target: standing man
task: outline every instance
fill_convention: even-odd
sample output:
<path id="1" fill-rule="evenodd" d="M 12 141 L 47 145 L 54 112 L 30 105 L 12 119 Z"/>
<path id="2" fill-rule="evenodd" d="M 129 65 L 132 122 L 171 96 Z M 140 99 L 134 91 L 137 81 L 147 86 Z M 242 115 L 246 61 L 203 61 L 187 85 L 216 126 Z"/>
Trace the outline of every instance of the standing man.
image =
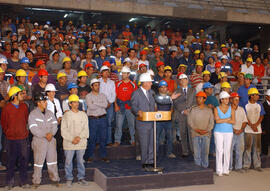
<path id="1" fill-rule="evenodd" d="M 28 119 L 29 123 L 29 129 L 33 135 L 32 146 L 34 157 L 34 171 L 32 181 L 35 189 L 37 189 L 41 183 L 42 171 L 43 165 L 46 159 L 48 171 L 49 176 L 55 186 L 58 187 L 61 185 L 59 183 L 60 179 L 58 174 L 57 161 L 56 140 L 54 137 L 57 131 L 57 121 L 54 115 L 51 111 L 47 110 L 47 98 L 43 94 L 39 93 L 34 97 L 35 105 L 37 106 L 30 114 Z"/>
<path id="2" fill-rule="evenodd" d="M 253 77 L 251 74 L 245 74 L 244 79 L 244 85 L 240 86 L 237 92 L 240 97 L 239 107 L 240 106 L 244 108 L 247 103 L 248 103 L 249 99 L 248 91 L 250 88 L 254 88 L 256 87 L 252 84 L 251 84 Z"/>
<path id="3" fill-rule="evenodd" d="M 68 99 L 71 109 L 64 114 L 63 119 L 61 125 L 61 134 L 63 138 L 63 146 L 66 158 L 65 163 L 66 185 L 71 188 L 73 177 L 73 172 L 72 174 L 73 166 L 73 157 L 76 152 L 76 157 L 77 163 L 78 173 L 77 177 L 79 181 L 79 184 L 86 186 L 89 184 L 85 180 L 85 169 L 83 157 L 87 146 L 87 140 L 89 136 L 88 118 L 85 112 L 79 110 L 79 98 L 76 94 L 71 94 Z"/>
<path id="4" fill-rule="evenodd" d="M 131 108 L 136 117 L 141 118 L 143 114 L 143 112 L 154 112 L 155 110 L 155 101 L 153 95 L 153 91 L 151 90 L 152 82 L 153 81 L 149 73 L 143 73 L 140 77 L 141 87 L 132 94 L 131 101 Z M 151 167 L 153 167 L 153 122 L 147 122 L 141 121 L 137 118 L 136 121 L 136 128 L 138 132 L 138 135 L 140 144 L 142 160 L 141 159 L 143 169 L 146 170 Z"/>
<path id="5" fill-rule="evenodd" d="M 207 97 L 205 93 L 201 91 L 196 94 L 196 99 L 197 105 L 190 109 L 190 111 L 187 118 L 188 123 L 191 129 L 191 135 L 193 143 L 194 157 L 195 164 L 202 167 L 207 168 L 209 164 L 208 158 L 209 152 L 211 133 L 212 128 L 213 130 L 214 124 L 214 117 L 212 109 L 211 109 L 205 105 L 205 101 Z"/>
<path id="6" fill-rule="evenodd" d="M 189 154 L 189 149 L 192 153 L 193 148 L 187 121 L 187 118 L 190 108 L 194 106 L 196 102 L 195 97 L 196 90 L 188 86 L 188 79 L 187 75 L 183 74 L 182 73 L 179 77 L 180 83 L 180 88 L 176 89 L 176 93 L 180 93 L 181 95 L 173 101 L 175 116 L 179 126 L 181 138 L 182 153 L 182 157 L 187 157 Z M 188 148 L 188 142 L 190 146 L 190 149 Z"/>
<path id="7" fill-rule="evenodd" d="M 121 142 L 122 133 L 122 129 L 125 117 L 127 118 L 128 125 L 131 139 L 130 140 L 131 145 L 135 145 L 135 118 L 132 112 L 131 111 L 131 104 L 130 102 L 132 93 L 137 90 L 137 85 L 129 79 L 130 74 L 131 70 L 126 66 L 124 66 L 121 71 L 122 75 L 122 80 L 117 83 L 116 84 L 116 98 L 117 98 L 115 103 L 116 121 L 115 137 L 115 141 L 114 146 L 119 146 Z"/>
<path id="8" fill-rule="evenodd" d="M 6 186 L 7 190 L 11 190 L 15 183 L 14 176 L 15 171 L 14 169 L 18 160 L 19 166 L 20 182 L 23 188 L 30 188 L 27 182 L 27 168 L 29 155 L 29 151 L 28 146 L 29 146 L 29 142 L 28 138 L 29 132 L 27 128 L 28 110 L 27 105 L 23 101 L 24 95 L 21 89 L 15 86 L 9 89 L 8 94 L 10 98 L 10 102 L 3 108 L 1 116 L 1 124 L 4 134 L 6 138 L 6 144 L 8 159 L 6 179 Z"/>
<path id="9" fill-rule="evenodd" d="M 262 122 L 262 154 L 264 155 L 268 155 L 268 147 L 270 140 L 270 89 L 268 89 L 266 93 L 265 99 L 266 99 L 264 103 L 263 102 L 264 111 L 265 109 L 265 114 L 264 118 Z"/>

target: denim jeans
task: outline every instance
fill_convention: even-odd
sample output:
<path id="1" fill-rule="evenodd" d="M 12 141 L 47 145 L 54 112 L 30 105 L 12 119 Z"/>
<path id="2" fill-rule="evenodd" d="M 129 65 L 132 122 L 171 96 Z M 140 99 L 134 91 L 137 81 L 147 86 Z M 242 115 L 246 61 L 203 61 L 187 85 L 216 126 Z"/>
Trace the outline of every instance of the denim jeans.
<path id="1" fill-rule="evenodd" d="M 216 152 L 215 149 L 215 143 L 214 134 L 214 130 L 213 128 L 211 132 L 210 145 L 210 154 L 212 154 Z"/>
<path id="2" fill-rule="evenodd" d="M 157 138 L 157 152 L 158 154 L 160 140 L 163 130 L 164 130 L 166 136 L 167 144 L 167 155 L 173 154 L 172 153 L 172 122 L 170 121 L 159 121 L 161 122 L 157 122 L 157 136 L 156 134 Z"/>
<path id="3" fill-rule="evenodd" d="M 78 180 L 84 179 L 85 177 L 85 169 L 83 157 L 85 152 L 85 150 L 65 150 L 65 158 L 66 156 L 65 163 L 65 168 L 66 180 L 73 180 L 73 158 L 75 153 L 76 153 L 77 167 L 78 174 L 77 176 Z"/>
<path id="4" fill-rule="evenodd" d="M 259 134 L 245 133 L 245 144 L 244 159 L 244 163 L 243 167 L 246 168 L 250 168 L 251 164 L 251 151 L 253 154 L 253 162 L 254 168 L 262 167 L 261 166 L 261 160 L 260 156 L 261 152 L 261 134 Z"/>
<path id="5" fill-rule="evenodd" d="M 100 156 L 103 158 L 107 156 L 106 149 L 107 130 L 108 122 L 107 118 L 105 117 L 97 119 L 94 119 L 89 117 L 89 132 L 88 147 L 86 153 L 86 159 L 92 157 L 94 153 L 97 141 L 97 137 L 99 137 L 100 149 L 99 147 Z"/>
<path id="6" fill-rule="evenodd" d="M 122 113 L 121 111 L 116 112 L 116 122 L 115 137 L 115 142 L 120 143 L 121 143 L 122 132 L 123 124 L 125 117 L 127 118 L 128 126 L 130 134 L 131 139 L 130 142 L 131 143 L 135 142 L 135 117 L 132 113 L 130 109 L 126 109 L 125 112 Z"/>
<path id="7" fill-rule="evenodd" d="M 228 169 L 232 170 L 233 168 L 233 153 L 235 150 L 235 170 L 242 169 L 243 158 L 244 148 L 244 132 L 242 132 L 242 133 L 238 135 L 234 134 L 233 137 L 231 149 L 231 155 L 230 164 L 230 168 Z"/>
<path id="8" fill-rule="evenodd" d="M 207 168 L 209 164 L 208 158 L 209 152 L 210 141 L 210 137 L 206 136 L 197 136 L 192 138 L 193 143 L 194 157 L 194 161 L 196 165 L 201 166 L 205 168 Z"/>
<path id="9" fill-rule="evenodd" d="M 108 119 L 107 127 L 108 131 L 107 129 L 107 144 L 113 143 L 112 142 L 112 123 L 114 116 L 114 109 L 113 102 L 110 107 L 106 109 L 107 113 L 107 121 Z"/>

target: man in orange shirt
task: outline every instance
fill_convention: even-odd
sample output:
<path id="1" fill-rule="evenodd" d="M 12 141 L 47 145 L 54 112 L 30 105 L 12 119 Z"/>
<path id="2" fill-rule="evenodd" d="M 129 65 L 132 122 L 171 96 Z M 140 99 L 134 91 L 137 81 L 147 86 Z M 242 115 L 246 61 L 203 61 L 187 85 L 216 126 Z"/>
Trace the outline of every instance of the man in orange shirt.
<path id="1" fill-rule="evenodd" d="M 130 32 L 130 26 L 128 25 L 126 25 L 125 31 L 122 32 L 122 36 L 123 35 L 125 39 L 130 39 L 130 38 L 132 34 L 132 32 Z"/>

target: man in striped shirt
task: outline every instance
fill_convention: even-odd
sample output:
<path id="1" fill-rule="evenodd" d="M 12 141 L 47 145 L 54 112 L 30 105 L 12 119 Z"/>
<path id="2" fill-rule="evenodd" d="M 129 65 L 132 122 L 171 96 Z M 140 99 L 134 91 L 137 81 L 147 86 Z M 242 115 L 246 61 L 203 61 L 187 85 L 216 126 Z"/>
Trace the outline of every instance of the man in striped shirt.
<path id="1" fill-rule="evenodd" d="M 202 60 L 198 59 L 199 60 L 196 60 L 195 72 L 192 72 L 194 73 L 190 76 L 190 80 L 192 88 L 196 88 L 196 87 L 198 84 L 203 82 L 202 74 L 203 68 L 203 64 Z"/>

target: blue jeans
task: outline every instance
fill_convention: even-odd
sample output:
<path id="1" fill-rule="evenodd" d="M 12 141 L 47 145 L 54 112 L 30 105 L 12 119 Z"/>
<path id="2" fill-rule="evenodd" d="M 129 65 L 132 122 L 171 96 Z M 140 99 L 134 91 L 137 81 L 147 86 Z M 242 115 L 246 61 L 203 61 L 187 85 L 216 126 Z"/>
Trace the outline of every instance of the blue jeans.
<path id="1" fill-rule="evenodd" d="M 211 132 L 210 145 L 210 154 L 212 154 L 216 152 L 215 149 L 215 145 L 214 134 L 214 130 L 213 128 Z"/>
<path id="2" fill-rule="evenodd" d="M 243 158 L 244 148 L 244 132 L 243 132 L 239 135 L 234 134 L 233 137 L 231 149 L 231 155 L 230 164 L 230 168 L 228 169 L 232 170 L 233 168 L 233 151 L 235 151 L 235 170 L 242 169 Z"/>
<path id="3" fill-rule="evenodd" d="M 135 117 L 132 113 L 130 109 L 126 109 L 125 112 L 122 113 L 121 111 L 116 112 L 116 122 L 115 137 L 115 142 L 120 143 L 121 143 L 122 132 L 123 124 L 125 117 L 127 118 L 128 125 L 131 139 L 130 142 L 131 143 L 135 142 Z"/>
<path id="4" fill-rule="evenodd" d="M 106 117 L 95 119 L 89 117 L 89 134 L 90 138 L 88 140 L 88 147 L 86 153 L 86 158 L 89 158 L 93 156 L 95 149 L 97 141 L 97 137 L 99 137 L 100 149 L 99 147 L 100 156 L 103 158 L 107 156 L 106 149 L 107 130 L 107 128 L 108 122 Z"/>
<path id="5" fill-rule="evenodd" d="M 65 168 L 66 180 L 73 180 L 73 172 L 72 174 L 73 168 L 73 159 L 75 152 L 76 154 L 77 166 L 78 174 L 77 176 L 78 180 L 84 179 L 85 177 L 85 169 L 83 157 L 85 152 L 85 150 L 65 150 L 65 158 L 66 156 L 65 163 Z"/>
<path id="6" fill-rule="evenodd" d="M 107 144 L 113 143 L 112 142 L 112 123 L 114 115 L 114 109 L 113 102 L 110 107 L 106 109 L 107 113 L 107 118 L 108 122 L 107 125 L 108 123 L 107 127 L 108 125 L 107 129 L 108 127 L 107 134 Z"/>
<path id="7" fill-rule="evenodd" d="M 157 122 L 157 152 L 158 154 L 160 139 L 162 135 L 163 129 L 164 131 L 166 136 L 167 144 L 167 155 L 173 154 L 172 153 L 172 122 L 170 121 L 159 121 L 161 122 Z"/>
<path id="8" fill-rule="evenodd" d="M 208 157 L 209 153 L 210 139 L 208 136 L 197 136 L 192 138 L 194 150 L 194 161 L 196 165 L 201 166 L 205 168 L 207 168 L 209 164 Z"/>

